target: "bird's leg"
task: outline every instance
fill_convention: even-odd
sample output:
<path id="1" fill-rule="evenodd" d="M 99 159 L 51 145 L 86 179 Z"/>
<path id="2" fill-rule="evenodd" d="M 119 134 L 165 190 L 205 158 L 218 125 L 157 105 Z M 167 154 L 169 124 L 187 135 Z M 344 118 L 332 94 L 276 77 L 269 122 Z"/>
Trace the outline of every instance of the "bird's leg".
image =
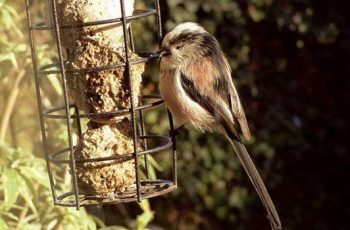
<path id="1" fill-rule="evenodd" d="M 169 135 L 172 137 L 174 137 L 180 134 L 180 130 L 186 125 L 182 125 L 174 129 L 169 130 Z"/>

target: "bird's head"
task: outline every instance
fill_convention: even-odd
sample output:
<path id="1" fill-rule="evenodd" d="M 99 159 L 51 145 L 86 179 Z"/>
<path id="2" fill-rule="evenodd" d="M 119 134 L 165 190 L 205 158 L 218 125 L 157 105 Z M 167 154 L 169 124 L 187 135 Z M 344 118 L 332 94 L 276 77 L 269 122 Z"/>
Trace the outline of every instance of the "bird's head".
<path id="1" fill-rule="evenodd" d="M 193 61 L 206 56 L 210 56 L 214 59 L 216 54 L 221 55 L 220 49 L 217 40 L 203 28 L 197 24 L 191 22 L 187 22 L 178 25 L 169 32 L 164 38 L 162 44 L 161 51 L 161 55 L 162 59 L 166 59 L 174 64 L 179 65 Z"/>

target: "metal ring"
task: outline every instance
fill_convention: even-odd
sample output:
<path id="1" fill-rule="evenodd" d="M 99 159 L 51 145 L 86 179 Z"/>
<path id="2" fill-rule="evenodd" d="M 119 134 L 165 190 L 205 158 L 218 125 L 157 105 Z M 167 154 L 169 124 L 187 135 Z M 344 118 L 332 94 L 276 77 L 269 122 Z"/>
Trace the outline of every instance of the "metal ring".
<path id="1" fill-rule="evenodd" d="M 120 17 L 121 18 L 117 18 L 105 20 L 95 21 L 83 23 L 76 24 L 72 24 L 60 25 L 60 29 L 69 29 L 86 27 L 91 26 L 109 24 L 118 22 L 122 22 L 122 18 Z M 126 17 L 126 21 L 130 21 L 144 17 L 150 16 L 156 14 L 157 14 L 157 10 L 153 9 L 143 9 L 141 10 L 134 10 L 134 12 L 132 16 Z M 53 26 L 49 26 L 47 25 L 43 22 L 32 25 L 31 28 L 33 30 L 53 30 L 54 28 Z"/>
<path id="2" fill-rule="evenodd" d="M 158 146 L 156 147 L 141 151 L 136 153 L 139 157 L 147 154 L 151 154 L 169 149 L 173 144 L 171 138 L 167 136 L 153 135 L 149 135 L 145 136 L 140 136 L 139 139 L 141 140 L 145 140 L 149 141 L 153 139 L 154 141 L 155 139 Z M 106 157 L 95 158 L 87 159 L 75 159 L 76 164 L 77 163 L 90 163 L 94 162 L 117 161 L 126 161 L 130 160 L 134 157 L 134 153 L 128 153 L 130 154 L 121 155 L 117 155 Z M 70 159 L 58 159 L 59 156 L 65 153 L 69 152 L 69 148 L 65 148 L 57 151 L 48 155 L 49 160 L 53 163 L 60 164 L 68 164 L 70 163 Z"/>
<path id="3" fill-rule="evenodd" d="M 131 109 L 122 109 L 124 110 L 119 110 L 112 112 L 92 113 L 74 114 L 70 115 L 71 119 L 84 118 L 93 118 L 106 117 L 115 116 L 113 117 L 123 116 L 127 114 L 131 113 Z M 144 99 L 156 99 L 155 101 L 136 107 L 135 110 L 136 111 L 144 110 L 157 107 L 164 103 L 164 101 L 161 96 L 157 95 L 145 95 L 141 97 L 142 101 Z M 49 109 L 43 111 L 42 114 L 44 118 L 55 119 L 67 119 L 67 115 L 52 114 L 54 113 L 65 110 L 65 106 L 59 106 Z M 71 104 L 69 108 L 75 108 L 76 106 Z"/>
<path id="4" fill-rule="evenodd" d="M 80 206 L 84 206 L 95 205 L 102 203 L 110 203 L 108 204 L 123 202 L 128 202 L 137 201 L 137 197 L 136 188 L 129 188 L 124 192 L 118 193 L 114 193 L 110 195 L 105 196 L 97 195 L 80 195 L 79 199 Z M 143 198 L 150 198 L 165 194 L 176 190 L 177 186 L 172 181 L 168 180 L 163 180 L 160 179 L 156 180 L 151 180 L 141 181 L 141 193 Z M 56 200 L 55 199 L 55 204 L 60 206 L 71 207 L 76 207 L 76 201 L 69 198 L 74 195 L 74 192 L 68 192 L 58 196 Z"/>
<path id="5" fill-rule="evenodd" d="M 87 73 L 104 71 L 112 69 L 121 68 L 119 67 L 124 67 L 127 65 L 124 63 L 121 63 L 117 64 L 113 64 L 104 66 L 84 68 L 71 70 L 72 69 L 66 69 L 65 73 Z M 61 70 L 57 69 L 51 70 L 48 69 L 53 68 L 59 68 L 59 64 L 57 63 L 53 63 L 39 67 L 37 71 L 39 75 L 61 74 Z M 138 52 L 139 55 L 144 56 L 139 60 L 130 62 L 130 65 L 136 65 L 142 63 L 146 63 L 151 60 L 159 57 L 159 52 Z M 67 66 L 69 61 L 65 61 L 65 65 Z"/>

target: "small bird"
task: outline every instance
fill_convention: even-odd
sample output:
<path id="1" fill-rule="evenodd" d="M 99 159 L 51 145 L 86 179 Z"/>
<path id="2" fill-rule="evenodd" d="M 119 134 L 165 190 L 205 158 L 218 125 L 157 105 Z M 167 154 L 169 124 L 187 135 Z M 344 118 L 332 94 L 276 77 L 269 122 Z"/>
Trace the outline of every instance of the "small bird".
<path id="1" fill-rule="evenodd" d="M 190 125 L 203 131 L 215 131 L 224 135 L 229 141 L 237 153 L 238 157 L 258 194 L 267 212 L 267 216 L 270 222 L 272 229 L 282 229 L 281 223 L 276 209 L 260 176 L 242 141 L 250 139 L 250 133 L 244 111 L 231 77 L 231 69 L 227 60 L 220 48 L 218 41 L 202 27 L 195 23 L 188 22 L 180 24 L 171 30 L 163 39 L 160 54 L 161 59 L 160 64 L 160 90 L 166 104 L 173 116 L 177 127 L 181 127 L 185 125 Z"/>

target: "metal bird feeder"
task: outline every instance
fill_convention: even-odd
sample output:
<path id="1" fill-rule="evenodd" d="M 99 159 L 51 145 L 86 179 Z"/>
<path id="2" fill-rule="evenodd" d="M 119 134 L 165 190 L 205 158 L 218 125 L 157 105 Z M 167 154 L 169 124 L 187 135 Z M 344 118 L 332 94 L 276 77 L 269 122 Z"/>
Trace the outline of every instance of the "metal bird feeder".
<path id="1" fill-rule="evenodd" d="M 175 190 L 177 186 L 176 155 L 174 128 L 171 114 L 168 111 L 168 116 L 170 129 L 169 136 L 155 135 L 148 135 L 144 121 L 145 111 L 154 109 L 164 102 L 159 95 L 149 95 L 139 96 L 135 94 L 131 71 L 133 66 L 141 63 L 145 63 L 152 59 L 158 58 L 158 52 L 135 52 L 131 22 L 135 23 L 140 18 L 152 16 L 156 16 L 158 35 L 158 44 L 162 40 L 160 7 L 159 0 L 150 1 L 154 7 L 150 9 L 136 10 L 129 17 L 125 11 L 125 0 L 115 0 L 120 6 L 122 17 L 105 20 L 92 21 L 75 24 L 61 24 L 57 7 L 57 0 L 47 0 L 50 6 L 47 13 L 51 16 L 54 22 L 50 25 L 40 22 L 33 22 L 31 11 L 32 5 L 32 0 L 25 0 L 34 73 L 42 137 L 45 151 L 48 172 L 53 198 L 55 205 L 79 208 L 83 206 L 107 203 L 130 202 L 158 196 Z M 119 23 L 123 36 L 124 61 L 120 63 L 112 63 L 108 65 L 74 69 L 69 67 L 67 57 L 72 51 L 63 46 L 61 34 L 70 29 L 107 25 Z M 123 69 L 128 83 L 127 88 L 129 95 L 130 106 L 124 109 L 105 112 L 89 112 L 83 111 L 69 99 L 69 78 L 72 74 L 84 72 L 89 73 L 101 73 L 107 70 Z M 85 135 L 82 126 L 82 119 L 101 118 L 115 118 L 128 116 L 131 126 L 132 152 L 122 155 L 117 154 L 103 157 L 79 158 L 74 154 L 77 147 L 73 137 L 75 135 L 80 139 Z M 122 191 L 105 194 L 85 192 L 79 187 L 77 167 L 82 164 L 121 164 L 127 160 L 132 161 L 134 173 L 134 182 Z M 58 62 L 41 66 L 37 54 L 37 45 L 35 39 L 35 34 L 41 31 L 51 31 L 56 45 Z M 48 80 L 48 75 L 56 75 L 62 83 L 62 97 L 64 103 L 58 106 L 47 107 L 43 102 L 41 84 Z M 150 165 L 149 154 L 172 152 L 168 157 L 172 160 L 170 179 L 155 179 L 150 177 L 149 169 Z M 61 146 L 53 152 L 49 148 L 47 122 L 54 119 L 63 121 L 68 136 L 68 146 Z M 68 167 L 68 174 L 71 178 L 71 185 L 68 191 L 63 192 L 59 189 L 61 181 L 57 180 L 54 169 Z M 130 60 L 130 52 L 137 54 L 143 59 L 136 61 Z M 134 101 L 138 96 L 138 104 Z M 140 175 L 144 172 L 144 176 Z"/>

